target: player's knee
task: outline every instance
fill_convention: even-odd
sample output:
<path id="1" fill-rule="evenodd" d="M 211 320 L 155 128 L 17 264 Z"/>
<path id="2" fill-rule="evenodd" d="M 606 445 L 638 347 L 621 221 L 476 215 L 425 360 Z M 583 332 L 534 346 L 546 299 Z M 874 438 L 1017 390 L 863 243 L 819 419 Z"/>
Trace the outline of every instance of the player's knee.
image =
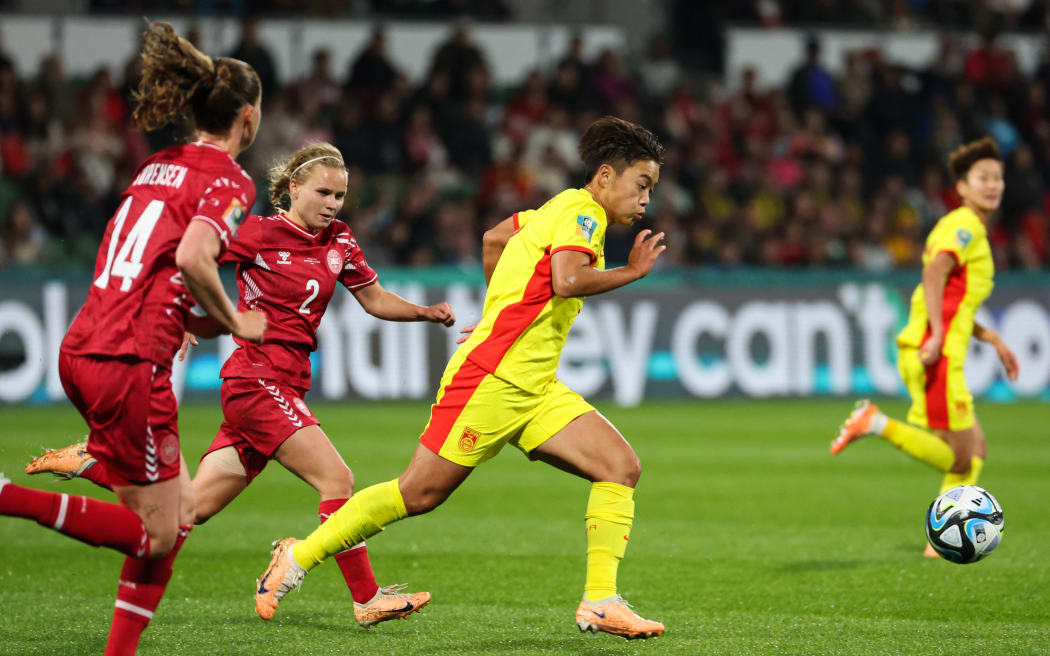
<path id="1" fill-rule="evenodd" d="M 619 468 L 618 476 L 621 480 L 617 482 L 632 488 L 636 486 L 641 475 L 642 469 L 640 459 L 632 452 L 629 457 L 624 459 Z"/>
<path id="2" fill-rule="evenodd" d="M 177 539 L 178 531 L 177 526 L 173 526 L 171 530 L 166 529 L 150 534 L 149 539 L 150 548 L 148 558 L 160 558 L 167 555 L 174 547 Z"/>
<path id="3" fill-rule="evenodd" d="M 323 498 L 349 498 L 354 493 L 354 479 L 352 471 L 343 464 L 328 471 L 318 486 L 318 491 Z"/>
<path id="4" fill-rule="evenodd" d="M 971 468 L 973 451 L 971 444 L 958 444 L 953 447 L 955 458 L 952 468 L 950 470 L 951 473 L 964 473 Z"/>
<path id="5" fill-rule="evenodd" d="M 406 491 L 402 489 L 402 494 L 405 504 L 406 511 L 409 516 L 424 514 L 433 510 L 443 503 L 448 498 L 448 492 L 431 487 L 421 489 Z"/>

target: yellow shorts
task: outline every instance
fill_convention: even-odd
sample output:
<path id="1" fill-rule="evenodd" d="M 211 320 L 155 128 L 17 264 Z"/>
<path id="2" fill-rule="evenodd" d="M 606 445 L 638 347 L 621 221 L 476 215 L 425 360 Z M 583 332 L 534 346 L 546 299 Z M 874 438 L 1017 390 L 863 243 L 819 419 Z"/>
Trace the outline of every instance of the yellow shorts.
<path id="1" fill-rule="evenodd" d="M 553 381 L 542 394 L 528 392 L 490 374 L 469 360 L 465 360 L 456 370 L 446 372 L 431 412 L 431 417 L 420 439 L 423 445 L 447 460 L 466 466 L 473 467 L 494 456 L 509 442 L 527 455 L 579 416 L 596 409 L 558 380 Z"/>
<path id="2" fill-rule="evenodd" d="M 932 367 L 925 367 L 919 358 L 919 349 L 911 347 L 900 347 L 898 369 L 912 400 L 907 419 L 909 423 L 934 429 L 963 430 L 972 427 L 975 422 L 972 396 L 967 386 L 964 373 L 964 360 L 956 358 L 950 358 L 943 355 Z"/>

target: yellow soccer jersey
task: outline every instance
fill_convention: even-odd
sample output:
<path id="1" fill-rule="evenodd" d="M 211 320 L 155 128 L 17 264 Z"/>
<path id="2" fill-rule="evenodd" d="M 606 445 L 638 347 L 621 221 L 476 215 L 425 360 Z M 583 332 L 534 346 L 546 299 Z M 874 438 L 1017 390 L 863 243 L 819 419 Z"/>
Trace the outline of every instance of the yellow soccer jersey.
<path id="1" fill-rule="evenodd" d="M 941 252 L 948 252 L 956 259 L 956 266 L 947 277 L 942 306 L 942 317 L 945 333 L 942 354 L 951 358 L 965 359 L 973 329 L 975 316 L 979 307 L 990 294 L 993 287 L 994 264 L 985 226 L 970 208 L 960 207 L 941 218 L 930 233 L 923 255 L 924 267 Z M 896 339 L 899 346 L 919 348 L 928 334 L 928 314 L 923 287 L 920 281 L 912 296 L 908 323 Z"/>
<path id="2" fill-rule="evenodd" d="M 607 221 L 605 212 L 587 190 L 571 189 L 558 194 L 538 209 L 520 212 L 515 215 L 515 232 L 508 242 L 493 273 L 487 290 L 482 319 L 468 340 L 457 350 L 445 371 L 451 371 L 468 358 L 484 370 L 526 391 L 541 394 L 555 378 L 560 357 L 570 329 L 582 306 L 583 298 L 562 298 L 554 294 L 551 275 L 551 256 L 561 250 L 573 250 L 588 253 L 595 268 L 604 269 L 604 244 Z"/>

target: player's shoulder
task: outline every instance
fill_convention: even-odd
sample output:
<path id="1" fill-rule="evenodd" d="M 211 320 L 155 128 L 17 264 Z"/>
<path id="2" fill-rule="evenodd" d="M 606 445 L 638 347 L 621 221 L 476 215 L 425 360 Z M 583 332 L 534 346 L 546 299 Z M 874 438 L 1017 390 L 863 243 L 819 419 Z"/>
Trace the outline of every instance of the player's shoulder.
<path id="1" fill-rule="evenodd" d="M 984 224 L 973 210 L 965 206 L 961 206 L 953 210 L 941 218 L 937 225 L 949 228 L 964 228 L 976 232 L 985 232 Z"/>
<path id="2" fill-rule="evenodd" d="M 577 216 L 588 217 L 598 222 L 604 222 L 605 214 L 601 207 L 590 193 L 584 189 L 572 188 L 561 192 L 546 202 L 537 212 L 548 215 L 552 218 L 559 218 L 571 215 L 575 218 Z"/>
<path id="3" fill-rule="evenodd" d="M 229 152 L 213 144 L 201 141 L 196 141 L 184 145 L 172 147 L 173 153 L 180 161 L 185 162 L 197 170 L 206 178 L 205 182 L 209 182 L 217 178 L 225 178 L 227 182 L 237 186 L 246 186 L 254 188 L 252 180 L 246 171 L 236 162 Z"/>

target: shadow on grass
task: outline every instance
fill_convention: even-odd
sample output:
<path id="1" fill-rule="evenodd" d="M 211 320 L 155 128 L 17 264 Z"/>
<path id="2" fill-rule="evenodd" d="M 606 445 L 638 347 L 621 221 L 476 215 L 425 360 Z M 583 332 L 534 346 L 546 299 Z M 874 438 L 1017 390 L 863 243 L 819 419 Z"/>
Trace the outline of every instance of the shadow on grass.
<path id="1" fill-rule="evenodd" d="M 800 573 L 829 571 L 850 570 L 873 564 L 875 560 L 862 560 L 858 559 L 844 560 L 837 560 L 826 559 L 822 560 L 812 560 L 798 561 L 787 563 L 776 568 L 777 571 L 785 573 Z"/>

